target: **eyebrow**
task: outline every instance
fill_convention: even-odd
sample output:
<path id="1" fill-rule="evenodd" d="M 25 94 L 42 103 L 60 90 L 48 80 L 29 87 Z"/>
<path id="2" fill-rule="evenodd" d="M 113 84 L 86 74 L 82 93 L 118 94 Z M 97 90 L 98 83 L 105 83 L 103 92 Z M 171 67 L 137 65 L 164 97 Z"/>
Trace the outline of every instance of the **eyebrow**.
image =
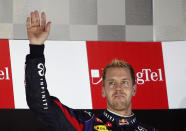
<path id="1" fill-rule="evenodd" d="M 116 80 L 112 78 L 107 80 L 105 81 L 112 81 Z M 120 79 L 123 80 L 129 80 L 129 78 L 122 78 L 124 79 Z"/>

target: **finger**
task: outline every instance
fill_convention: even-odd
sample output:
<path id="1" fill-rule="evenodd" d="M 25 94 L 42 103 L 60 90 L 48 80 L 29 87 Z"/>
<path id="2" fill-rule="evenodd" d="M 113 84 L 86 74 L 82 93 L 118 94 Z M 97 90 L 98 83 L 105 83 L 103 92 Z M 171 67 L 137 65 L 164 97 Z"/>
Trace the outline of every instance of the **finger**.
<path id="1" fill-rule="evenodd" d="M 31 26 L 35 26 L 35 16 L 34 12 L 31 12 Z"/>
<path id="2" fill-rule="evenodd" d="M 44 12 L 42 12 L 41 17 L 41 27 L 44 29 L 46 25 L 46 16 Z"/>
<path id="3" fill-rule="evenodd" d="M 45 31 L 49 33 L 50 32 L 50 28 L 51 22 L 49 22 L 46 24 Z"/>
<path id="4" fill-rule="evenodd" d="M 30 17 L 27 17 L 26 24 L 27 29 L 29 29 L 31 27 L 30 22 Z"/>
<path id="5" fill-rule="evenodd" d="M 40 26 L 40 21 L 39 12 L 37 10 L 34 12 L 35 14 L 36 21 L 35 22 L 37 26 Z"/>

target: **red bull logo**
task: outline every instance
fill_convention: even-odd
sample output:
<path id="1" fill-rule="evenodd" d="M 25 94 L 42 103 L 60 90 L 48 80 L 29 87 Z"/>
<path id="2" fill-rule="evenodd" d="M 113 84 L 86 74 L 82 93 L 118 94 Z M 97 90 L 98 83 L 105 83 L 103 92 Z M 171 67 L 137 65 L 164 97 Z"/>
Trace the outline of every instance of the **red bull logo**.
<path id="1" fill-rule="evenodd" d="M 122 120 L 119 120 L 119 125 L 128 125 L 130 123 L 126 120 L 124 119 L 120 119 Z"/>

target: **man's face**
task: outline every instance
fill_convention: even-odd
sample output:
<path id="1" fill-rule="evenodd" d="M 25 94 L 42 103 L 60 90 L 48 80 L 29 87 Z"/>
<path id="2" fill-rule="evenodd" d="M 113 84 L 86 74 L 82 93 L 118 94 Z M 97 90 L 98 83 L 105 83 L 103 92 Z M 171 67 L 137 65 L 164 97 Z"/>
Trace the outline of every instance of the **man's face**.
<path id="1" fill-rule="evenodd" d="M 129 69 L 125 68 L 121 68 L 114 67 L 107 69 L 106 76 L 102 90 L 102 96 L 107 98 L 107 108 L 112 110 L 113 111 L 117 111 L 130 110 L 131 108 L 131 99 L 133 95 L 134 97 L 136 90 L 136 84 L 133 85 L 131 75 Z"/>

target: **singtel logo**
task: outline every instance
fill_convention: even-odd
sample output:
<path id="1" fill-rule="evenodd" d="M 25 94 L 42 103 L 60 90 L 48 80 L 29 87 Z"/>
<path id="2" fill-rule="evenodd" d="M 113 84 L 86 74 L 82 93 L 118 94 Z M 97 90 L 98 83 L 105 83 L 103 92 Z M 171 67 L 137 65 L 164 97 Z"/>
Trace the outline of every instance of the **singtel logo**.
<path id="1" fill-rule="evenodd" d="M 163 81 L 162 76 L 162 70 L 160 69 L 156 69 L 158 70 L 153 71 L 150 69 L 142 69 L 142 71 L 141 72 L 137 72 L 136 75 L 137 81 L 136 79 L 137 84 L 143 84 L 148 81 L 155 81 L 153 82 L 158 81 Z M 145 75 L 145 79 L 144 77 Z"/>
<path id="2" fill-rule="evenodd" d="M 162 69 L 160 68 L 155 70 L 149 69 L 143 69 L 139 72 L 136 73 L 136 83 L 140 85 L 144 84 L 145 82 L 152 81 L 154 82 L 159 81 L 163 81 L 162 73 Z M 91 79 L 92 79 L 91 81 L 93 85 L 95 85 L 99 84 L 102 80 L 101 76 L 100 75 L 99 69 L 91 69 Z M 95 78 L 96 80 L 96 81 L 94 80 Z"/>
<path id="3" fill-rule="evenodd" d="M 0 80 L 10 80 L 9 74 L 9 70 L 8 67 L 1 68 L 0 66 Z"/>

